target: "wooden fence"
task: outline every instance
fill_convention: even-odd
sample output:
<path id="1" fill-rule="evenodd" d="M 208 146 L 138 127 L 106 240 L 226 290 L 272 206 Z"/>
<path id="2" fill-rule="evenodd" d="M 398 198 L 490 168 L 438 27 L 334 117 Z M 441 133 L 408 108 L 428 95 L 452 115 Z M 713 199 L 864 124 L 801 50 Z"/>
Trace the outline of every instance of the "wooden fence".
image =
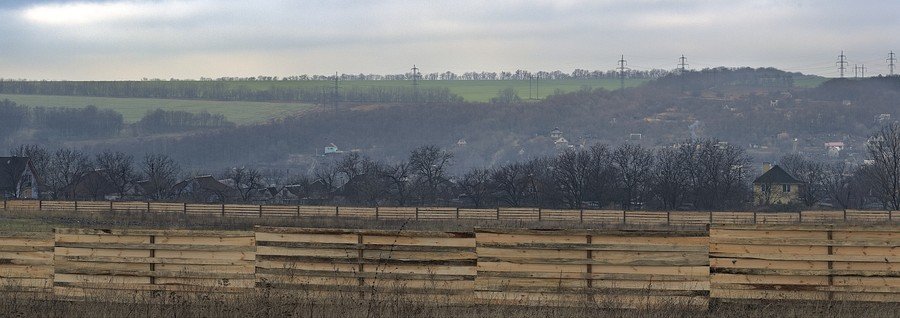
<path id="1" fill-rule="evenodd" d="M 359 292 L 363 295 L 370 295 L 374 292 L 387 291 L 421 295 L 430 294 L 451 297 L 455 295 L 471 298 L 476 272 L 475 235 L 470 232 L 402 231 L 323 229 L 256 227 L 257 257 L 256 269 L 260 287 L 286 290 Z"/>
<path id="2" fill-rule="evenodd" d="M 333 217 L 366 218 L 384 220 L 406 219 L 415 220 L 449 220 L 456 219 L 479 220 L 546 221 L 574 222 L 611 225 L 617 224 L 682 226 L 688 227 L 715 224 L 789 224 L 802 223 L 819 224 L 840 221 L 856 223 L 880 223 L 900 220 L 900 211 L 859 211 L 853 210 L 837 211 L 767 212 L 715 212 L 693 211 L 627 211 L 605 210 L 569 210 L 530 208 L 500 208 L 484 209 L 445 207 L 362 207 L 306 206 L 228 204 L 205 204 L 150 202 L 9 200 L 3 202 L 2 211 L 31 211 L 82 212 L 92 213 L 106 212 L 181 213 L 187 215 L 221 217 L 257 218 L 312 217 Z"/>
<path id="3" fill-rule="evenodd" d="M 136 296 L 151 297 L 162 292 L 241 292 L 255 287 L 255 240 L 253 232 L 173 230 L 130 230 L 56 229 L 55 238 L 53 292 L 59 295 L 72 297 L 95 296 L 103 297 L 112 294 L 120 296 L 124 293 Z"/>
<path id="4" fill-rule="evenodd" d="M 740 226 L 714 226 L 710 231 L 711 292 L 712 298 L 735 299 L 777 299 L 878 301 L 900 302 L 900 231 L 897 226 L 870 226 L 748 225 Z"/>
<path id="5" fill-rule="evenodd" d="M 693 306 L 706 306 L 708 302 L 709 278 L 707 235 L 705 231 L 625 231 L 476 229 L 477 259 L 476 297 L 487 301 L 538 304 L 581 302 L 619 307 L 636 307 L 649 304 L 677 304 Z"/>
<path id="6" fill-rule="evenodd" d="M 52 233 L 37 233 L 18 232 L 14 233 L 0 233 L 0 291 L 31 292 L 45 293 L 50 291 L 52 286 L 53 270 L 53 249 L 54 240 Z"/>
<path id="7" fill-rule="evenodd" d="M 0 233 L 0 279 L 4 291 L 19 290 L 50 293 L 65 297 L 144 297 L 136 300 L 151 299 L 169 293 L 231 294 L 266 290 L 291 294 L 306 293 L 369 295 L 396 294 L 434 297 L 467 302 L 533 304 L 566 304 L 629 307 L 653 304 L 681 304 L 705 306 L 710 299 L 836 300 L 900 302 L 900 229 L 897 224 L 835 225 L 790 224 L 786 225 L 745 224 L 741 225 L 713 225 L 709 232 L 702 230 L 541 230 L 479 228 L 464 232 L 257 227 L 254 231 L 151 230 L 132 229 L 57 229 L 54 236 L 47 233 Z"/>

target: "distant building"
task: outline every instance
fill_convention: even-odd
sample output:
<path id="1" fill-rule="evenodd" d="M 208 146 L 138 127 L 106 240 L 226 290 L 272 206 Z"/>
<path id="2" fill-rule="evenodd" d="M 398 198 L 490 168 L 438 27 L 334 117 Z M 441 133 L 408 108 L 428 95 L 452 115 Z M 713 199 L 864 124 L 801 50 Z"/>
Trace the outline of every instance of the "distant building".
<path id="1" fill-rule="evenodd" d="M 39 178 L 29 158 L 25 157 L 0 157 L 0 197 L 5 199 L 10 198 L 24 198 L 37 199 L 40 195 Z"/>
<path id="2" fill-rule="evenodd" d="M 550 138 L 554 140 L 554 141 L 558 140 L 563 137 L 563 134 L 561 130 L 557 127 L 550 131 Z"/>
<path id="3" fill-rule="evenodd" d="M 753 181 L 754 193 L 754 202 L 758 205 L 785 204 L 796 203 L 799 199 L 799 193 L 804 183 L 794 177 L 777 165 L 771 166 L 766 162 L 763 167 L 764 173 Z"/>
<path id="4" fill-rule="evenodd" d="M 463 147 L 467 145 L 467 141 L 464 139 L 459 139 L 457 143 L 456 143 L 458 147 Z"/>
<path id="5" fill-rule="evenodd" d="M 328 146 L 324 147 L 324 153 L 325 155 L 341 153 L 341 152 L 338 148 L 334 143 L 330 143 Z"/>
<path id="6" fill-rule="evenodd" d="M 836 157 L 840 155 L 841 151 L 845 150 L 845 143 L 843 142 L 837 141 L 839 142 L 827 142 L 824 144 L 826 148 L 828 156 L 832 157 Z"/>
<path id="7" fill-rule="evenodd" d="M 558 149 L 565 149 L 569 147 L 569 142 L 566 138 L 562 137 L 561 137 L 555 141 L 554 142 L 554 146 Z"/>
<path id="8" fill-rule="evenodd" d="M 225 202 L 240 196 L 237 190 L 217 180 L 209 175 L 205 175 L 191 178 L 178 183 L 174 186 L 172 190 L 176 198 L 186 201 L 211 203 L 218 202 Z"/>
<path id="9" fill-rule="evenodd" d="M 891 114 L 884 113 L 882 114 L 881 114 L 874 116 L 874 122 L 877 124 L 883 124 L 887 123 L 891 121 Z"/>
<path id="10" fill-rule="evenodd" d="M 78 200 L 112 200 L 119 199 L 117 187 L 107 177 L 104 170 L 98 169 L 87 172 L 74 182 L 61 189 L 61 195 Z"/>
<path id="11" fill-rule="evenodd" d="M 642 134 L 640 133 L 633 133 L 629 134 L 628 140 L 633 141 L 638 141 L 642 140 Z"/>

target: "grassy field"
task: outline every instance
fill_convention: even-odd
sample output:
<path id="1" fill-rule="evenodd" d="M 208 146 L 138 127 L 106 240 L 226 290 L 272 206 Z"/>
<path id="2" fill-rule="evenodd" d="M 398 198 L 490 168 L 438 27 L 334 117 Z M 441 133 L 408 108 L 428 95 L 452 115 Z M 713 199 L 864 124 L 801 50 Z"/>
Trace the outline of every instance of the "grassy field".
<path id="1" fill-rule="evenodd" d="M 515 88 L 522 99 L 529 99 L 529 80 L 457 80 L 455 81 L 419 81 L 420 87 L 426 88 L 445 87 L 455 94 L 459 95 L 467 101 L 476 102 L 486 102 L 497 95 L 500 90 L 507 88 Z M 577 90 L 583 87 L 602 88 L 612 90 L 620 88 L 620 81 L 616 79 L 606 79 L 586 80 L 579 79 L 575 80 L 541 80 L 539 88 L 532 85 L 531 98 L 543 98 L 552 94 L 557 90 L 564 92 L 569 92 Z M 227 83 L 234 86 L 245 86 L 252 89 L 263 90 L 275 87 L 331 87 L 332 82 L 326 81 L 237 81 Z M 362 87 L 393 87 L 412 86 L 412 81 L 342 81 L 338 83 L 343 88 Z M 626 87 L 638 86 L 650 80 L 644 79 L 627 79 L 625 83 Z"/>
<path id="2" fill-rule="evenodd" d="M 137 122 L 147 112 L 159 108 L 169 110 L 178 110 L 196 113 L 204 110 L 210 113 L 224 114 L 228 120 L 241 124 L 256 123 L 304 111 L 314 107 L 310 104 L 296 103 L 285 103 L 225 101 L 184 100 L 162 99 L 131 98 L 86 97 L 76 96 L 19 95 L 0 94 L 0 100 L 8 99 L 17 103 L 32 106 L 67 107 L 83 107 L 91 105 L 104 109 L 112 109 L 121 113 L 127 123 Z"/>

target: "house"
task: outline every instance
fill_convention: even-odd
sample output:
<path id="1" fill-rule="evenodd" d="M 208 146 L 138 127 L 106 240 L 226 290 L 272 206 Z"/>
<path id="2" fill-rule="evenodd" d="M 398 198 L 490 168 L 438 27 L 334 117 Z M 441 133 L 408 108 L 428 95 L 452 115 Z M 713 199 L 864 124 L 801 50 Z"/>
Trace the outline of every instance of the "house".
<path id="1" fill-rule="evenodd" d="M 459 147 L 465 147 L 467 145 L 467 141 L 464 139 L 459 139 L 457 143 L 455 144 Z"/>
<path id="2" fill-rule="evenodd" d="M 554 140 L 558 140 L 563 137 L 563 134 L 561 130 L 557 127 L 550 131 L 550 138 Z"/>
<path id="3" fill-rule="evenodd" d="M 301 204 L 320 204 L 332 198 L 334 194 L 334 189 L 327 184 L 327 183 L 320 179 L 313 182 L 306 182 L 299 184 L 288 185 L 284 188 L 293 197 L 289 199 L 295 200 Z"/>
<path id="4" fill-rule="evenodd" d="M 40 194 L 39 180 L 38 175 L 29 158 L 25 157 L 0 157 L 0 197 L 5 199 L 10 198 L 26 198 L 35 199 L 39 198 Z"/>
<path id="5" fill-rule="evenodd" d="M 824 144 L 826 148 L 827 152 L 827 154 L 831 157 L 836 157 L 844 150 L 845 146 L 844 142 L 838 141 L 836 142 L 827 142 Z"/>
<path id="6" fill-rule="evenodd" d="M 328 146 L 324 147 L 324 155 L 337 154 L 342 153 L 334 143 L 330 143 Z"/>
<path id="7" fill-rule="evenodd" d="M 560 137 L 560 138 L 554 141 L 554 144 L 557 149 L 565 149 L 569 148 L 569 141 L 563 137 Z"/>
<path id="8" fill-rule="evenodd" d="M 764 163 L 764 173 L 753 181 L 754 195 L 754 202 L 758 205 L 783 204 L 790 204 L 799 201 L 799 193 L 801 189 L 805 184 L 791 175 L 778 165 L 773 166 L 769 169 L 769 163 Z"/>
<path id="9" fill-rule="evenodd" d="M 77 200 L 113 200 L 118 199 L 118 189 L 107 177 L 102 169 L 87 171 L 79 178 L 68 185 L 61 189 L 59 195 L 65 197 Z"/>
<path id="10" fill-rule="evenodd" d="M 194 202 L 202 202 L 209 203 L 230 201 L 240 196 L 237 190 L 217 180 L 209 175 L 205 175 L 191 178 L 180 182 L 174 185 L 172 191 L 175 197 L 179 200 Z"/>

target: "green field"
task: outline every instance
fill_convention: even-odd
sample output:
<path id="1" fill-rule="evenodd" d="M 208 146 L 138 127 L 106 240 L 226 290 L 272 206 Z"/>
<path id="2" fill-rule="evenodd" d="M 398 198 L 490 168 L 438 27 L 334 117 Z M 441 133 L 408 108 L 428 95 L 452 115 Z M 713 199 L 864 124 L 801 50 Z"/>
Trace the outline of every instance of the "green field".
<path id="1" fill-rule="evenodd" d="M 446 87 L 453 93 L 460 96 L 466 101 L 475 102 L 487 102 L 498 95 L 499 91 L 506 88 L 515 88 L 522 99 L 529 99 L 529 81 L 525 80 L 456 80 L 450 81 L 440 80 L 422 81 L 418 82 L 421 88 L 433 88 Z M 564 92 L 569 92 L 577 90 L 583 87 L 602 88 L 613 90 L 620 88 L 620 81 L 616 79 L 572 79 L 568 80 L 541 80 L 538 87 L 532 82 L 531 98 L 544 98 L 552 94 L 557 90 Z M 254 90 L 264 90 L 274 87 L 331 87 L 334 82 L 326 81 L 235 81 L 226 83 L 235 87 L 244 86 Z M 338 85 L 342 88 L 367 87 L 410 87 L 413 81 L 395 80 L 390 81 L 340 81 Z M 625 86 L 630 87 L 638 86 L 649 81 L 648 79 L 626 79 Z"/>
<path id="2" fill-rule="evenodd" d="M 17 103 L 30 106 L 65 107 L 83 107 L 91 105 L 104 109 L 111 109 L 121 113 L 127 123 L 132 123 L 141 119 L 147 111 L 151 111 L 159 108 L 167 110 L 177 110 L 197 113 L 204 110 L 210 113 L 216 113 L 224 115 L 229 120 L 239 124 L 256 123 L 304 111 L 314 107 L 310 104 L 296 103 L 282 103 L 260 102 L 185 100 L 133 98 L 84 97 L 80 96 L 15 95 L 0 94 L 0 100 L 8 99 Z"/>

